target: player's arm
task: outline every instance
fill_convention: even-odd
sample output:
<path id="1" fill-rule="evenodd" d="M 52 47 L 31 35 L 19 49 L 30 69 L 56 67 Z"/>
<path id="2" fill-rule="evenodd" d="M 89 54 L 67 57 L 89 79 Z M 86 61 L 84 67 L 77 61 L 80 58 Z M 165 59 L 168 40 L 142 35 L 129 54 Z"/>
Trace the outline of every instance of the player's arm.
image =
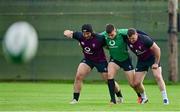
<path id="1" fill-rule="evenodd" d="M 65 30 L 64 32 L 64 36 L 68 38 L 73 38 L 73 31 L 69 30 Z"/>
<path id="2" fill-rule="evenodd" d="M 104 48 L 109 50 L 109 48 L 106 42 L 105 35 L 105 31 L 100 33 L 99 33 L 102 37 L 103 46 Z"/>
<path id="3" fill-rule="evenodd" d="M 161 53 L 160 49 L 156 43 L 154 42 L 152 46 L 150 48 L 153 53 L 155 57 L 155 64 L 159 64 L 160 60 L 160 57 Z"/>
<path id="4" fill-rule="evenodd" d="M 141 35 L 143 36 L 143 40 L 145 44 L 145 46 L 151 50 L 155 57 L 155 61 L 153 65 L 152 66 L 153 69 L 157 69 L 159 67 L 160 59 L 161 52 L 159 47 L 152 39 L 152 38 L 146 35 Z"/>

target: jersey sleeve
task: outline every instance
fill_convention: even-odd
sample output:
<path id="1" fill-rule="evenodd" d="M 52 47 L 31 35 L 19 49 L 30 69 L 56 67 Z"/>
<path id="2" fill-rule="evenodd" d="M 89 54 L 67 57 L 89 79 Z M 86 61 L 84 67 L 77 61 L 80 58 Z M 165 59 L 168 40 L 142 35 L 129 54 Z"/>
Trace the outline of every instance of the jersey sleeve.
<path id="1" fill-rule="evenodd" d="M 153 39 L 146 35 L 141 35 L 145 44 L 146 47 L 149 48 L 153 45 L 154 41 L 152 40 Z"/>
<path id="2" fill-rule="evenodd" d="M 73 34 L 73 38 L 77 40 L 80 40 L 81 36 L 82 38 L 82 33 L 80 32 L 74 32 Z"/>
<path id="3" fill-rule="evenodd" d="M 102 35 L 102 40 L 103 46 L 107 46 L 106 42 L 105 37 L 106 36 Z"/>

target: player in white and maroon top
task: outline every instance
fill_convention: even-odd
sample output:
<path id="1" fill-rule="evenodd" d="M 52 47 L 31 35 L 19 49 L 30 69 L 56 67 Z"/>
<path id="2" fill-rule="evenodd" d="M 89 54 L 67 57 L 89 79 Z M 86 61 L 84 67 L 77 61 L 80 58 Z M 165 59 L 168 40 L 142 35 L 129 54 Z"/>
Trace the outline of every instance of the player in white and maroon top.
<path id="1" fill-rule="evenodd" d="M 141 93 L 142 101 L 141 103 L 146 103 L 148 100 L 146 96 L 143 84 L 142 85 L 145 75 L 149 68 L 151 68 L 151 69 L 159 87 L 162 94 L 164 104 L 169 104 L 169 101 L 167 96 L 165 83 L 162 76 L 162 69 L 160 65 L 160 57 L 161 53 L 160 49 L 156 43 L 152 40 L 152 38 L 147 35 L 139 33 L 137 33 L 136 29 L 132 28 L 128 29 L 127 37 L 126 41 L 131 51 L 135 53 L 138 59 L 135 71 L 136 71 L 135 73 L 134 86 L 139 89 L 140 93 Z"/>
<path id="2" fill-rule="evenodd" d="M 81 32 L 76 31 L 76 32 L 69 30 L 65 30 L 64 33 L 65 37 L 70 38 L 76 39 L 79 43 L 82 49 L 83 57 L 77 69 L 77 71 L 74 83 L 74 89 L 73 98 L 72 102 L 69 103 L 74 104 L 78 102 L 82 85 L 84 79 L 91 71 L 94 67 L 98 70 L 99 73 L 101 73 L 102 77 L 106 82 L 107 80 L 107 65 L 108 65 L 103 48 L 105 46 L 105 42 L 104 38 L 100 35 L 96 33 L 94 33 L 91 25 L 89 24 L 84 24 L 81 29 Z M 119 102 L 123 102 L 120 100 L 122 99 L 122 95 L 118 84 L 116 82 L 115 86 L 116 94 L 119 100 Z"/>

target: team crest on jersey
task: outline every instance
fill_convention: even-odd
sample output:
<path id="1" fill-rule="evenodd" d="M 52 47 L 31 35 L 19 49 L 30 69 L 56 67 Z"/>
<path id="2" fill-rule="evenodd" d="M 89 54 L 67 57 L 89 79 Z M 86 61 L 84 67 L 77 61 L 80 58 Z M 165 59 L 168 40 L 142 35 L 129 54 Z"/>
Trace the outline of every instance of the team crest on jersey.
<path id="1" fill-rule="evenodd" d="M 95 47 L 95 43 L 93 43 L 92 46 Z"/>
<path id="2" fill-rule="evenodd" d="M 134 45 L 130 44 L 130 48 L 133 48 L 133 46 Z"/>
<path id="3" fill-rule="evenodd" d="M 82 45 L 84 45 L 84 42 L 81 42 Z"/>

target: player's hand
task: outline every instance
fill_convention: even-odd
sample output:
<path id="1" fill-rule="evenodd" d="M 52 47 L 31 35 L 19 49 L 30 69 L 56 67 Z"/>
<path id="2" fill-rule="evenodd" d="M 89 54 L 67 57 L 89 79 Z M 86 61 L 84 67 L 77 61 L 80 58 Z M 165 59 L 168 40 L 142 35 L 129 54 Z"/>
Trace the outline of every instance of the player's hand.
<path id="1" fill-rule="evenodd" d="M 156 63 L 155 63 L 152 65 L 152 69 L 156 69 L 160 66 Z"/>
<path id="2" fill-rule="evenodd" d="M 73 34 L 73 31 L 67 30 L 64 31 L 64 36 L 68 38 L 72 38 Z"/>

